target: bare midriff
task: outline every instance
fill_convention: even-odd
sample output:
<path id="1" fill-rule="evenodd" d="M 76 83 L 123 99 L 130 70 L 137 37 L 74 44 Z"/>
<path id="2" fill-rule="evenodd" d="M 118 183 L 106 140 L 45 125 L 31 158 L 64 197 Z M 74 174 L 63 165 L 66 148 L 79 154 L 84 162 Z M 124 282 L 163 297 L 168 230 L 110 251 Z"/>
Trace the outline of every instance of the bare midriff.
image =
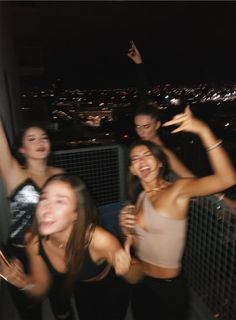
<path id="1" fill-rule="evenodd" d="M 141 263 L 142 267 L 142 270 L 145 275 L 148 276 L 155 278 L 166 279 L 170 279 L 175 277 L 179 275 L 180 269 L 178 268 L 167 268 L 161 267 L 147 263 L 147 262 L 142 261 Z"/>

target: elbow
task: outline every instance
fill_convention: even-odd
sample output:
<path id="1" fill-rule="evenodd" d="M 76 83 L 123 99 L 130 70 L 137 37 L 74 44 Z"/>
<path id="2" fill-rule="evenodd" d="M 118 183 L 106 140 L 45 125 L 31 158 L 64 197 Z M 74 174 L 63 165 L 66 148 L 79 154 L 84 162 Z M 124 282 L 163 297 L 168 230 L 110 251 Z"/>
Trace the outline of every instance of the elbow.
<path id="1" fill-rule="evenodd" d="M 222 182 L 222 185 L 224 185 L 224 189 L 227 189 L 235 185 L 236 185 L 236 172 L 233 172 L 233 173 L 227 176 L 227 179 L 226 176 Z"/>

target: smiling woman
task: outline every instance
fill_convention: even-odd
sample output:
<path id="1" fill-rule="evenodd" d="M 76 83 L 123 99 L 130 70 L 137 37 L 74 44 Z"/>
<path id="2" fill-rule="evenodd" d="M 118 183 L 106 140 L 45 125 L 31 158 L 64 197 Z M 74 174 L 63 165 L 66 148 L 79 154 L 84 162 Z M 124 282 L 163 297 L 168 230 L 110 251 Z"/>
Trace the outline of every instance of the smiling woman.
<path id="1" fill-rule="evenodd" d="M 18 258 L 22 264 L 27 273 L 29 265 L 25 250 L 24 235 L 27 230 L 31 227 L 34 217 L 35 211 L 39 198 L 40 189 L 45 182 L 50 176 L 63 172 L 62 169 L 53 167 L 48 165 L 48 159 L 50 154 L 51 144 L 48 135 L 45 130 L 37 125 L 30 124 L 22 129 L 17 138 L 16 143 L 16 159 L 11 153 L 10 149 L 3 127 L 2 122 L 0 122 L 0 148 L 1 152 L 0 159 L 0 167 L 1 177 L 5 183 L 9 198 L 11 220 L 10 221 L 9 232 L 6 251 L 9 257 L 13 256 Z M 41 311 L 41 303 L 25 296 L 25 295 L 13 286 L 9 285 L 8 287 L 15 305 L 22 319 L 29 319 L 29 318 L 41 320 L 42 316 Z M 57 308 L 53 308 L 55 316 L 62 311 Z M 70 308 L 69 301 L 66 309 Z M 54 297 L 51 297 L 52 304 Z"/>
<path id="2" fill-rule="evenodd" d="M 30 268 L 26 274 L 17 260 L 12 261 L 10 265 L 1 264 L 3 276 L 13 285 L 29 295 L 35 297 L 43 297 L 47 294 L 54 294 L 57 288 L 57 297 L 63 305 L 63 298 L 69 297 L 73 289 L 74 280 L 78 279 L 81 281 L 100 281 L 109 274 L 111 267 L 113 267 L 116 274 L 125 276 L 129 272 L 131 260 L 129 251 L 130 247 L 130 243 L 129 238 L 126 242 L 123 249 L 117 239 L 111 234 L 99 226 L 97 222 L 97 213 L 85 184 L 78 177 L 64 174 L 60 174 L 49 178 L 42 189 L 36 212 L 36 220 L 32 232 L 27 233 L 25 238 L 28 258 L 30 262 Z M 104 303 L 99 305 L 98 309 L 94 311 L 98 319 L 114 319 L 117 310 L 111 310 L 111 314 L 107 314 L 107 300 Z M 84 319 L 80 314 L 80 309 L 78 311 L 80 319 Z M 65 319 L 71 319 L 69 316 Z"/>
<path id="3" fill-rule="evenodd" d="M 181 131 L 194 133 L 198 135 L 204 146 L 212 166 L 213 174 L 202 178 L 182 178 L 173 182 L 167 181 L 166 174 L 168 169 L 166 157 L 161 147 L 150 141 L 138 141 L 131 148 L 129 156 L 130 162 L 129 168 L 130 172 L 130 180 L 129 187 L 131 199 L 137 199 L 137 194 L 141 191 L 136 202 L 136 214 L 131 216 L 125 208 L 121 209 L 120 223 L 126 236 L 130 227 L 136 230 L 132 236 L 135 249 L 139 261 L 131 266 L 130 282 L 142 281 L 133 292 L 132 301 L 135 319 L 144 320 L 148 314 L 150 319 L 171 320 L 181 320 L 188 319 L 188 297 L 186 285 L 181 274 L 181 262 L 185 244 L 188 210 L 191 197 L 210 195 L 236 184 L 236 177 L 234 169 L 227 155 L 222 147 L 222 140 L 217 139 L 205 123 L 195 118 L 187 106 L 184 113 L 177 115 L 163 126 L 176 125 L 176 129 L 171 132 L 176 133 Z"/>

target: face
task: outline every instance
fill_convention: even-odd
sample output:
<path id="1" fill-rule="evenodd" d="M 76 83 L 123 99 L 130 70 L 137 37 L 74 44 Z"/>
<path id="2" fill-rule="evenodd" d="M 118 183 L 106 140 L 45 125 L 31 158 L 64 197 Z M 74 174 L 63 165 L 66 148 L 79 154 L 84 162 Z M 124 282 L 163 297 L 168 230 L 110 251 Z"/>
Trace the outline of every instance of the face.
<path id="1" fill-rule="evenodd" d="M 53 234 L 58 233 L 67 233 L 69 234 L 73 226 L 74 222 L 77 218 L 77 214 L 76 210 L 77 204 L 76 194 L 72 188 L 68 183 L 61 181 L 52 181 L 42 191 L 36 212 L 36 218 L 38 223 L 39 229 L 39 233 L 44 236 Z"/>
<path id="2" fill-rule="evenodd" d="M 143 145 L 141 145 L 133 148 L 130 153 L 130 160 L 131 164 L 130 166 L 130 170 L 132 174 L 138 176 L 141 181 L 144 182 L 151 182 L 154 180 L 156 180 L 159 173 L 160 169 L 162 166 L 162 162 L 161 162 L 154 157 L 152 153 L 147 146 Z"/>
<path id="3" fill-rule="evenodd" d="M 141 115 L 136 115 L 134 120 L 135 124 L 136 133 L 137 133 L 139 137 L 143 140 L 150 140 L 150 141 L 156 136 L 156 132 L 160 125 L 160 122 L 158 121 L 154 118 L 149 115 L 145 115 L 139 114 Z"/>
<path id="4" fill-rule="evenodd" d="M 26 130 L 26 131 L 23 137 L 22 142 L 22 146 L 19 151 L 27 158 L 41 159 L 45 159 L 49 156 L 50 150 L 50 144 L 48 136 L 45 131 L 38 127 L 31 127 Z"/>

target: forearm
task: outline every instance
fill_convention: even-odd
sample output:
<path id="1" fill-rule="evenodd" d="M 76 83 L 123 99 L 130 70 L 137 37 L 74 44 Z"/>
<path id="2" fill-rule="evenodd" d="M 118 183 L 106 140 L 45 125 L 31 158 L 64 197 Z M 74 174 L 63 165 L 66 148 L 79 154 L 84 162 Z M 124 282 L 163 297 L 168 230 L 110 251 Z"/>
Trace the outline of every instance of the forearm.
<path id="1" fill-rule="evenodd" d="M 138 260 L 134 259 L 133 259 L 128 273 L 123 276 L 128 283 L 134 284 L 140 282 L 143 276 L 142 268 L 141 264 Z"/>
<path id="2" fill-rule="evenodd" d="M 163 146 L 163 150 L 167 157 L 169 164 L 170 168 L 180 177 L 182 178 L 191 177 L 191 178 L 196 176 L 182 163 L 172 151 L 164 147 Z"/>
<path id="3" fill-rule="evenodd" d="M 213 170 L 214 174 L 218 176 L 222 183 L 222 189 L 225 188 L 225 189 L 235 184 L 236 182 L 236 178 L 235 171 L 229 158 L 227 154 L 222 146 L 221 142 L 206 125 L 202 125 L 202 129 L 199 133 L 199 136 L 206 150 L 209 161 Z"/>

